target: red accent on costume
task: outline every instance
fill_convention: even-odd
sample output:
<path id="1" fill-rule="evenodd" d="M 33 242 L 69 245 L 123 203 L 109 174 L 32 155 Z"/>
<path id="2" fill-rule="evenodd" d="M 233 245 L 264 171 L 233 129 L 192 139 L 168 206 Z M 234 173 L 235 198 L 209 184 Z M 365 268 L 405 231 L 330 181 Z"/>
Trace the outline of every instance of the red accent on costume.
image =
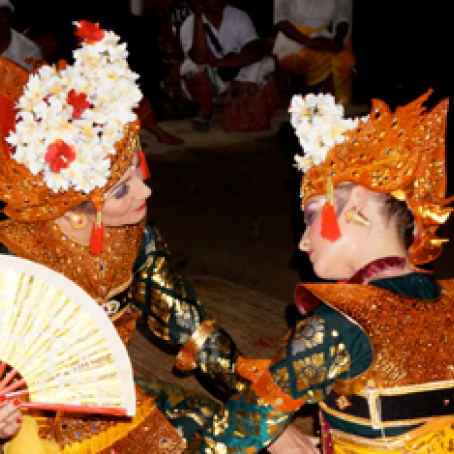
<path id="1" fill-rule="evenodd" d="M 90 102 L 89 102 L 86 93 L 78 93 L 73 89 L 69 91 L 67 98 L 67 102 L 73 107 L 73 112 L 72 117 L 75 119 L 79 119 L 84 111 L 90 106 Z"/>
<path id="2" fill-rule="evenodd" d="M 15 130 L 15 117 L 16 113 L 14 109 L 14 102 L 6 97 L 0 96 L 0 131 L 3 151 L 6 158 L 10 159 L 12 154 L 14 153 L 13 149 L 7 141 L 5 140 L 8 136 L 11 130 Z"/>
<path id="3" fill-rule="evenodd" d="M 47 153 L 45 155 L 45 161 L 49 164 L 52 171 L 56 173 L 60 173 L 61 169 L 69 167 L 70 163 L 74 161 L 76 157 L 76 154 L 73 146 L 69 146 L 62 140 L 58 139 L 57 141 L 49 145 Z"/>
<path id="4" fill-rule="evenodd" d="M 105 31 L 99 28 L 99 23 L 94 23 L 84 20 L 79 21 L 80 26 L 76 27 L 75 34 L 77 37 L 83 40 L 86 40 L 88 44 L 92 44 L 103 39 L 105 35 Z"/>
<path id="5" fill-rule="evenodd" d="M 321 237 L 328 240 L 332 242 L 336 241 L 341 238 L 341 234 L 340 229 L 338 222 L 336 213 L 333 206 L 330 203 L 326 202 L 325 203 L 322 210 L 321 227 Z"/>
<path id="6" fill-rule="evenodd" d="M 144 181 L 145 180 L 147 180 L 151 176 L 146 158 L 142 150 L 141 149 L 138 153 L 138 154 L 140 161 L 140 165 Z"/>
<path id="7" fill-rule="evenodd" d="M 252 383 L 251 389 L 264 401 L 268 404 L 285 412 L 291 412 L 295 411 L 304 405 L 304 403 L 294 399 L 285 393 L 274 380 L 269 370 L 271 360 L 252 360 L 239 356 L 237 362 L 236 370 L 238 374 Z"/>
<path id="8" fill-rule="evenodd" d="M 89 252 L 92 254 L 97 255 L 101 254 L 104 250 L 104 224 L 102 221 L 99 226 L 96 221 L 93 226 L 90 239 Z"/>

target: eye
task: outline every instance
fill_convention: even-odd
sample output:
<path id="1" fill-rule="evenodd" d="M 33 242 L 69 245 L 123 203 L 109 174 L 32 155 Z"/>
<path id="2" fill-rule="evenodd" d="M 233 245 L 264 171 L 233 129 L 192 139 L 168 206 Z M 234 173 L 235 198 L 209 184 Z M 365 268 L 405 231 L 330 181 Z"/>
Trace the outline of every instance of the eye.
<path id="1" fill-rule="evenodd" d="M 318 215 L 318 211 L 314 209 L 308 209 L 310 210 L 305 210 L 304 217 L 304 221 L 306 225 L 306 226 L 310 226 Z"/>
<path id="2" fill-rule="evenodd" d="M 123 197 L 128 193 L 129 189 L 128 185 L 124 184 L 122 184 L 113 194 L 115 198 L 119 199 Z"/>

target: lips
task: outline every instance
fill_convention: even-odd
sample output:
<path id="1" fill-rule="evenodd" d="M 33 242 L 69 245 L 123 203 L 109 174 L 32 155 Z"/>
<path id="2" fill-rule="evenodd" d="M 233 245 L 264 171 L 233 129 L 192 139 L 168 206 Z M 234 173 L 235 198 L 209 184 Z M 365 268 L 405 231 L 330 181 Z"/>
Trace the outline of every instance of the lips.
<path id="1" fill-rule="evenodd" d="M 137 212 L 141 211 L 146 208 L 146 202 L 141 205 L 141 206 L 134 210 L 134 212 Z"/>

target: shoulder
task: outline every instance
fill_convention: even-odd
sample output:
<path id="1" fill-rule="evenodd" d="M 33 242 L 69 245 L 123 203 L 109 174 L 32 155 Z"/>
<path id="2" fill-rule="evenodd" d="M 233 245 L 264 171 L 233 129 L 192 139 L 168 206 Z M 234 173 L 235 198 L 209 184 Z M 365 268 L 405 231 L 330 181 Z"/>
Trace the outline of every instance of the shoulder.
<path id="1" fill-rule="evenodd" d="M 244 22 L 251 22 L 250 16 L 244 11 L 238 8 L 228 5 L 225 10 L 225 17 L 232 21 L 239 22 L 237 21 Z"/>

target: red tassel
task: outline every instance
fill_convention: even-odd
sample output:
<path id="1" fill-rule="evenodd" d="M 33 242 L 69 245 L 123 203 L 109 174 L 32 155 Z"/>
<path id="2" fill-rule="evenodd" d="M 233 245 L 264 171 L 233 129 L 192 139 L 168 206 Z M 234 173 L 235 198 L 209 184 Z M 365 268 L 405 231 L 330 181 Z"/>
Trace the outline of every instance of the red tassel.
<path id="1" fill-rule="evenodd" d="M 89 252 L 94 255 L 100 255 L 104 250 L 104 223 L 102 222 L 99 224 L 95 222 L 92 229 L 89 248 Z"/>
<path id="2" fill-rule="evenodd" d="M 143 151 L 138 151 L 138 153 L 140 161 L 140 165 L 144 181 L 145 180 L 147 180 L 151 176 L 147 162 L 144 154 Z"/>
<path id="3" fill-rule="evenodd" d="M 322 209 L 321 220 L 321 237 L 328 240 L 332 242 L 336 241 L 341 238 L 341 234 L 336 213 L 333 205 L 326 201 Z"/>

